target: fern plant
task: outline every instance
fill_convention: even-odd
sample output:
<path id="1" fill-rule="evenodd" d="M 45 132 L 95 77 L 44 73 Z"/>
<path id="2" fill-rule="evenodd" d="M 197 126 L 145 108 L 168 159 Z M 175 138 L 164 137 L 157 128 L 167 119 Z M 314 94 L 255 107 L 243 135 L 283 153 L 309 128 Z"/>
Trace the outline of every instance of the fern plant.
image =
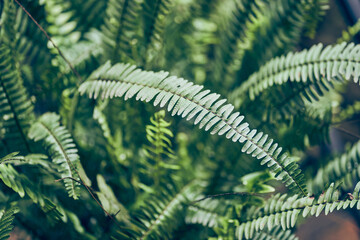
<path id="1" fill-rule="evenodd" d="M 13 224 L 31 238 L 56 239 L 297 239 L 297 230 L 310 217 L 344 210 L 356 217 L 360 208 L 359 195 L 359 108 L 360 45 L 356 43 L 358 22 L 330 45 L 318 42 L 316 31 L 328 8 L 328 0 L 255 0 L 196 1 L 192 0 L 133 0 L 77 1 L 59 0 L 37 1 L 3 0 L 0 4 L 0 194 L 2 214 L 0 218 L 0 239 L 17 234 L 11 230 Z M 345 132 L 350 138 L 340 137 L 338 131 Z"/>

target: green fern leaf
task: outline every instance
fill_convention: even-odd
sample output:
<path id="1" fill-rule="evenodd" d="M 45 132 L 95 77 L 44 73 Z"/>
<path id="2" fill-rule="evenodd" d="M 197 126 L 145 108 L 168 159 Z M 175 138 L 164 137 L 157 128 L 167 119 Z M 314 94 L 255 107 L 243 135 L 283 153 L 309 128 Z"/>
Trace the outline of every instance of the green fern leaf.
<path id="1" fill-rule="evenodd" d="M 58 165 L 58 170 L 60 173 L 70 197 L 73 197 L 74 199 L 78 199 L 79 193 L 79 183 L 77 182 L 79 178 L 77 169 L 79 161 L 79 156 L 78 156 L 76 147 L 68 131 L 59 123 L 60 117 L 53 113 L 48 113 L 41 116 L 38 121 L 34 123 L 31 127 L 29 131 L 29 138 L 37 141 L 42 140 L 52 158 L 54 163 Z"/>
<path id="2" fill-rule="evenodd" d="M 135 38 L 137 33 L 138 23 L 138 17 L 140 8 L 139 4 L 135 1 L 129 0 L 110 0 L 108 3 L 104 25 L 102 27 L 102 32 L 104 35 L 103 41 L 104 41 L 106 51 L 110 53 L 111 58 L 115 63 L 119 60 L 124 61 L 129 59 L 133 59 L 133 55 L 131 50 L 134 48 L 133 43 L 132 43 Z"/>
<path id="3" fill-rule="evenodd" d="M 318 170 L 313 180 L 308 183 L 309 188 L 315 193 L 321 191 L 326 185 L 332 183 L 330 182 L 342 183 L 341 187 L 344 189 L 347 189 L 353 186 L 354 181 L 360 179 L 360 165 L 359 167 L 360 159 L 360 141 L 358 141 L 349 149 L 343 154 L 341 156 L 335 157 L 331 160 L 323 167 Z"/>
<path id="4" fill-rule="evenodd" d="M 166 16 L 169 12 L 173 0 L 144 0 L 143 5 L 143 41 L 145 61 L 146 63 L 150 59 L 152 59 L 156 51 L 160 51 L 162 39 L 163 38 L 162 34 L 164 30 Z M 152 49 L 154 51 L 148 51 Z"/>
<path id="5" fill-rule="evenodd" d="M 0 124 L 2 128 L 1 134 L 1 138 L 7 152 L 20 151 L 30 152 L 30 148 L 26 136 L 27 131 L 32 120 L 34 120 L 33 107 L 29 99 L 26 89 L 24 88 L 20 70 L 19 68 L 18 53 L 15 46 L 15 32 L 14 28 L 16 13 L 16 8 L 14 4 L 6 1 L 4 3 L 4 10 L 7 13 L 2 15 L 3 19 L 2 19 L 4 27 L 1 28 L 0 50 Z"/>
<path id="6" fill-rule="evenodd" d="M 330 81 L 338 81 L 344 78 L 348 80 L 352 79 L 357 84 L 360 74 L 360 62 L 359 57 L 360 45 L 342 43 L 337 45 L 329 46 L 323 49 L 322 44 L 315 45 L 308 50 L 304 50 L 296 53 L 291 52 L 286 55 L 272 59 L 257 72 L 250 76 L 246 82 L 232 93 L 233 99 L 244 99 L 248 97 L 252 100 L 266 89 L 274 85 L 281 85 L 289 82 L 302 82 L 306 84 L 301 92 L 303 94 L 302 99 L 310 101 L 317 100 L 317 95 L 322 95 L 322 91 L 328 91 Z"/>
<path id="7" fill-rule="evenodd" d="M 339 199 L 340 193 L 334 186 L 332 183 L 327 190 L 317 198 L 311 197 L 302 197 L 300 198 L 296 195 L 289 197 L 285 194 L 282 195 L 278 194 L 269 199 L 263 207 L 259 208 L 251 208 L 246 215 L 245 213 L 246 219 L 241 221 L 236 231 L 238 239 L 246 238 L 244 239 L 252 239 L 255 233 L 261 231 L 266 227 L 270 230 L 275 226 L 280 225 L 284 231 L 295 226 L 297 219 L 300 214 L 304 217 L 309 215 L 317 217 L 323 212 L 327 215 L 335 210 L 354 208 L 360 209 L 360 201 L 359 197 L 360 181 L 356 186 L 352 194 L 349 193 L 347 197 L 343 199 Z"/>
<path id="8" fill-rule="evenodd" d="M 254 129 L 252 130 L 248 127 L 249 123 L 243 122 L 244 117 L 238 112 L 232 113 L 234 107 L 230 104 L 225 104 L 225 99 L 218 100 L 221 95 L 213 93 L 211 95 L 209 90 L 202 90 L 203 86 L 196 85 L 183 79 L 172 76 L 169 77 L 167 72 L 158 72 L 158 73 L 143 71 L 129 64 L 117 64 L 113 66 L 107 63 L 94 72 L 85 83 L 80 86 L 79 90 L 83 95 L 86 91 L 90 98 L 96 98 L 101 94 L 101 98 L 125 97 L 125 100 L 136 96 L 136 99 L 148 102 L 155 98 L 153 105 L 163 107 L 168 104 L 167 110 L 173 115 L 177 114 L 188 120 L 195 118 L 194 124 L 199 124 L 200 129 L 204 127 L 206 132 L 212 128 L 211 134 L 226 135 L 227 138 L 231 138 L 234 142 L 239 142 L 244 143 L 242 151 L 260 160 L 262 165 L 267 164 L 271 171 L 275 173 L 277 178 L 283 181 L 289 188 L 305 196 L 306 192 L 302 175 L 298 165 L 289 158 L 286 153 L 282 153 L 282 148 L 265 134 Z"/>
<path id="9" fill-rule="evenodd" d="M 245 51 L 243 54 L 242 66 L 240 75 L 247 78 L 248 74 L 256 70 L 267 61 L 275 56 L 277 56 L 293 49 L 300 40 L 302 33 L 307 32 L 312 35 L 317 26 L 317 22 L 325 15 L 325 11 L 328 7 L 328 0 L 307 0 L 303 1 L 291 0 L 277 0 L 268 2 L 266 7 L 262 8 L 262 12 L 257 14 L 261 17 L 255 21 L 253 25 L 249 26 L 247 37 L 250 46 L 245 45 Z"/>
<path id="10" fill-rule="evenodd" d="M 35 204 L 38 204 L 41 208 L 48 216 L 49 220 L 56 222 L 63 219 L 63 214 L 59 211 L 63 211 L 63 209 L 57 205 L 54 204 L 48 197 L 43 194 L 37 186 L 33 184 L 33 183 L 26 175 L 18 173 L 11 165 L 7 164 L 0 164 L 0 178 L 7 187 L 11 188 L 15 192 L 22 198 L 25 197 L 25 193 Z"/>
<path id="11" fill-rule="evenodd" d="M 12 207 L 5 209 L 3 209 L 1 213 L 0 224 L 0 240 L 6 240 L 11 236 L 9 235 L 13 228 L 13 226 L 12 224 L 15 217 L 14 214 L 18 213 L 19 211 L 18 207 L 16 206 L 12 206 Z"/>
<path id="12" fill-rule="evenodd" d="M 230 16 L 231 16 L 227 24 L 224 25 L 225 30 L 223 34 L 221 34 L 220 42 L 215 51 L 216 55 L 214 63 L 214 72 L 215 76 L 214 79 L 218 81 L 222 80 L 226 75 L 231 74 L 231 69 L 238 70 L 239 66 L 235 66 L 235 61 L 239 62 L 243 56 L 240 56 L 240 46 L 248 44 L 246 36 L 246 32 L 248 25 L 251 25 L 253 21 L 257 21 L 258 13 L 263 11 L 267 4 L 263 2 L 267 1 L 255 1 L 247 0 L 245 1 L 234 1 L 233 7 Z"/>

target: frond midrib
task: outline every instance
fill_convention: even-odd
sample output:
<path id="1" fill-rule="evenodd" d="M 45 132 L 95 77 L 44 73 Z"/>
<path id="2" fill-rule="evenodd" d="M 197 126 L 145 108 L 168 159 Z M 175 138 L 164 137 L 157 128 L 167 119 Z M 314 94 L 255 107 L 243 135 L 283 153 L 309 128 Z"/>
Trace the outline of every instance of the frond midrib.
<path id="1" fill-rule="evenodd" d="M 353 63 L 357 64 L 360 63 L 360 60 L 350 59 L 338 59 L 340 58 L 333 59 L 313 60 L 307 61 L 307 60 L 302 63 L 298 63 L 293 65 L 286 66 L 281 68 L 276 71 L 271 71 L 266 74 L 267 75 L 262 75 L 261 78 L 256 77 L 262 70 L 263 69 L 267 68 L 270 63 L 274 61 L 280 61 L 281 57 L 276 57 L 267 64 L 266 64 L 261 68 L 254 75 L 249 77 L 249 80 L 245 82 L 244 86 L 240 88 L 243 88 L 246 92 L 256 84 L 265 80 L 271 77 L 274 77 L 284 72 L 294 69 L 301 68 L 305 66 L 324 63 L 333 62 L 342 62 Z M 287 55 L 283 55 L 282 57 L 287 57 Z M 295 53 L 298 54 L 302 52 L 300 52 Z M 324 51 L 324 49 L 321 50 Z"/>
<path id="2" fill-rule="evenodd" d="M 72 170 L 76 171 L 76 169 L 75 167 L 70 160 L 66 152 L 61 143 L 58 139 L 53 133 L 44 123 L 40 122 L 39 122 L 44 129 L 49 133 L 49 137 L 50 136 L 53 138 L 60 149 L 62 154 L 64 157 L 67 163 L 68 169 L 69 172 L 71 177 L 76 180 L 76 176 L 73 175 L 73 171 Z M 72 190 L 74 194 L 75 197 L 76 195 L 76 191 L 75 180 L 74 182 L 71 178 L 71 182 Z"/>

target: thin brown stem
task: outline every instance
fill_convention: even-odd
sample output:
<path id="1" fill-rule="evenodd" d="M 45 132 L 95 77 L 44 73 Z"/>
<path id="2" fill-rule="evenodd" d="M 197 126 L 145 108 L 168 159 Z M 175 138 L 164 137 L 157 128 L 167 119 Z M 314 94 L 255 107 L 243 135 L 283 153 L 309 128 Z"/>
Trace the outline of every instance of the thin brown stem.
<path id="1" fill-rule="evenodd" d="M 345 129 L 341 127 L 334 127 L 333 125 L 333 129 L 334 128 L 349 135 L 358 139 L 360 139 L 360 135 L 354 134 L 356 133 L 350 132 L 351 131 Z"/>
<path id="2" fill-rule="evenodd" d="M 53 47 L 58 51 L 59 55 L 63 58 L 66 63 L 70 68 L 79 80 L 77 84 L 79 84 L 78 85 L 82 83 L 82 79 L 80 75 L 76 70 L 72 64 L 70 62 L 64 55 L 62 52 L 49 35 L 44 29 L 32 16 L 23 6 L 18 0 L 14 0 L 29 17 L 44 34 L 48 40 L 52 43 Z"/>

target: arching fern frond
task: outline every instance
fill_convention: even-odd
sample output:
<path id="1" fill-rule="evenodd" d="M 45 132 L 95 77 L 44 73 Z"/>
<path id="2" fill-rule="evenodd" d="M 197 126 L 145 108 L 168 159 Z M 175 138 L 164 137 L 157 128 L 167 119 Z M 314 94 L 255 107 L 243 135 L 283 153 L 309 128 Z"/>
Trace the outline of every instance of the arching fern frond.
<path id="1" fill-rule="evenodd" d="M 308 186 L 312 191 L 314 193 L 321 191 L 326 185 L 332 182 L 338 183 L 344 189 L 348 189 L 353 186 L 354 182 L 360 178 L 360 141 L 356 143 L 342 155 L 334 158 L 330 161 L 323 167 L 318 170 L 313 180 L 309 182 Z"/>
<path id="2" fill-rule="evenodd" d="M 283 230 L 291 228 L 294 226 L 300 214 L 304 217 L 309 215 L 318 217 L 324 210 L 326 215 L 336 210 L 351 208 L 355 207 L 360 210 L 360 201 L 359 197 L 360 181 L 356 186 L 352 194 L 348 193 L 347 197 L 341 200 L 340 197 L 340 192 L 334 188 L 334 184 L 331 184 L 327 190 L 317 198 L 311 197 L 305 197 L 299 198 L 295 195 L 289 198 L 286 194 L 282 195 L 278 194 L 267 201 L 264 207 L 258 208 L 251 208 L 245 215 L 247 219 L 240 220 L 240 224 L 237 228 L 237 236 L 240 240 L 244 237 L 247 239 L 251 239 L 254 235 L 254 233 L 263 230 L 266 226 L 270 230 L 279 224 Z"/>
<path id="3" fill-rule="evenodd" d="M 109 98 L 125 96 L 125 100 L 136 96 L 136 99 L 148 102 L 155 98 L 153 105 L 163 107 L 168 104 L 167 110 L 173 115 L 177 114 L 188 120 L 190 120 L 196 116 L 194 124 L 199 124 L 200 129 L 204 127 L 206 131 L 212 128 L 211 134 L 226 135 L 226 137 L 236 142 L 244 143 L 242 150 L 253 157 L 261 160 L 262 165 L 267 164 L 271 171 L 275 173 L 277 179 L 282 180 L 289 188 L 302 195 L 306 195 L 306 190 L 304 185 L 303 176 L 297 164 L 288 157 L 286 153 L 282 153 L 282 148 L 265 134 L 254 129 L 252 130 L 248 127 L 249 123 L 243 122 L 244 117 L 238 112 L 232 113 L 234 107 L 230 104 L 225 104 L 226 99 L 218 100 L 221 95 L 214 93 L 210 94 L 209 90 L 202 90 L 203 86 L 196 85 L 183 79 L 172 76 L 168 76 L 168 73 L 163 71 L 156 73 L 148 71 L 143 71 L 129 64 L 117 64 L 113 66 L 107 63 L 94 72 L 85 83 L 80 86 L 79 90 L 82 94 L 87 93 L 90 98 L 97 98 L 100 94 L 102 98 Z"/>
<path id="4" fill-rule="evenodd" d="M 70 197 L 73 197 L 74 199 L 78 199 L 79 193 L 79 183 L 74 180 L 79 180 L 77 168 L 79 162 L 79 158 L 76 147 L 71 136 L 68 131 L 64 127 L 59 124 L 60 117 L 53 113 L 48 113 L 41 116 L 38 121 L 33 124 L 30 129 L 29 134 L 30 138 L 36 141 L 42 140 L 44 144 L 52 158 L 54 163 L 58 164 L 58 170 L 60 173 Z"/>
<path id="5" fill-rule="evenodd" d="M 15 151 L 22 151 L 29 152 L 30 148 L 26 136 L 27 131 L 32 120 L 34 120 L 33 107 L 29 99 L 26 89 L 24 88 L 20 70 L 19 68 L 18 53 L 14 44 L 15 38 L 15 32 L 14 28 L 16 13 L 16 8 L 14 4 L 4 0 L 4 8 L 7 13 L 2 15 L 2 20 L 0 46 L 0 124 L 2 129 L 1 134 L 2 141 L 8 153 Z"/>
<path id="6" fill-rule="evenodd" d="M 244 98 L 249 97 L 253 99 L 263 91 L 274 84 L 279 85 L 283 84 L 289 81 L 294 82 L 311 82 L 307 88 L 309 95 L 313 95 L 314 91 L 310 91 L 310 85 L 314 87 L 315 91 L 321 91 L 320 85 L 323 89 L 327 89 L 325 79 L 328 81 L 343 77 L 347 80 L 353 79 L 357 84 L 360 74 L 360 45 L 343 43 L 323 48 L 322 44 L 315 45 L 308 50 L 304 50 L 296 53 L 291 52 L 286 55 L 272 59 L 257 72 L 251 75 L 247 81 L 241 86 L 233 92 L 233 96 L 240 98 Z"/>
<path id="7" fill-rule="evenodd" d="M 13 226 L 12 224 L 15 217 L 14 214 L 15 214 L 20 211 L 19 210 L 17 206 L 11 206 L 13 207 L 3 209 L 0 213 L 1 214 L 0 223 L 0 240 L 5 240 L 9 239 L 10 235 L 9 235 L 13 228 Z"/>
<path id="8" fill-rule="evenodd" d="M 171 7 L 173 0 L 144 0 L 143 5 L 143 42 L 145 58 L 145 62 L 154 57 L 155 52 L 160 50 L 162 43 L 162 38 L 163 38 L 162 34 L 165 26 L 165 22 L 166 16 L 169 12 L 169 8 Z M 148 51 L 152 49 L 154 51 Z"/>
<path id="9" fill-rule="evenodd" d="M 134 47 L 132 42 L 136 39 L 134 39 L 137 33 L 139 19 L 139 13 L 140 7 L 138 2 L 131 0 L 109 0 L 106 11 L 106 16 L 102 29 L 104 44 L 106 50 L 113 61 L 116 62 L 119 60 L 123 61 L 131 59 L 135 60 L 132 51 Z"/>

